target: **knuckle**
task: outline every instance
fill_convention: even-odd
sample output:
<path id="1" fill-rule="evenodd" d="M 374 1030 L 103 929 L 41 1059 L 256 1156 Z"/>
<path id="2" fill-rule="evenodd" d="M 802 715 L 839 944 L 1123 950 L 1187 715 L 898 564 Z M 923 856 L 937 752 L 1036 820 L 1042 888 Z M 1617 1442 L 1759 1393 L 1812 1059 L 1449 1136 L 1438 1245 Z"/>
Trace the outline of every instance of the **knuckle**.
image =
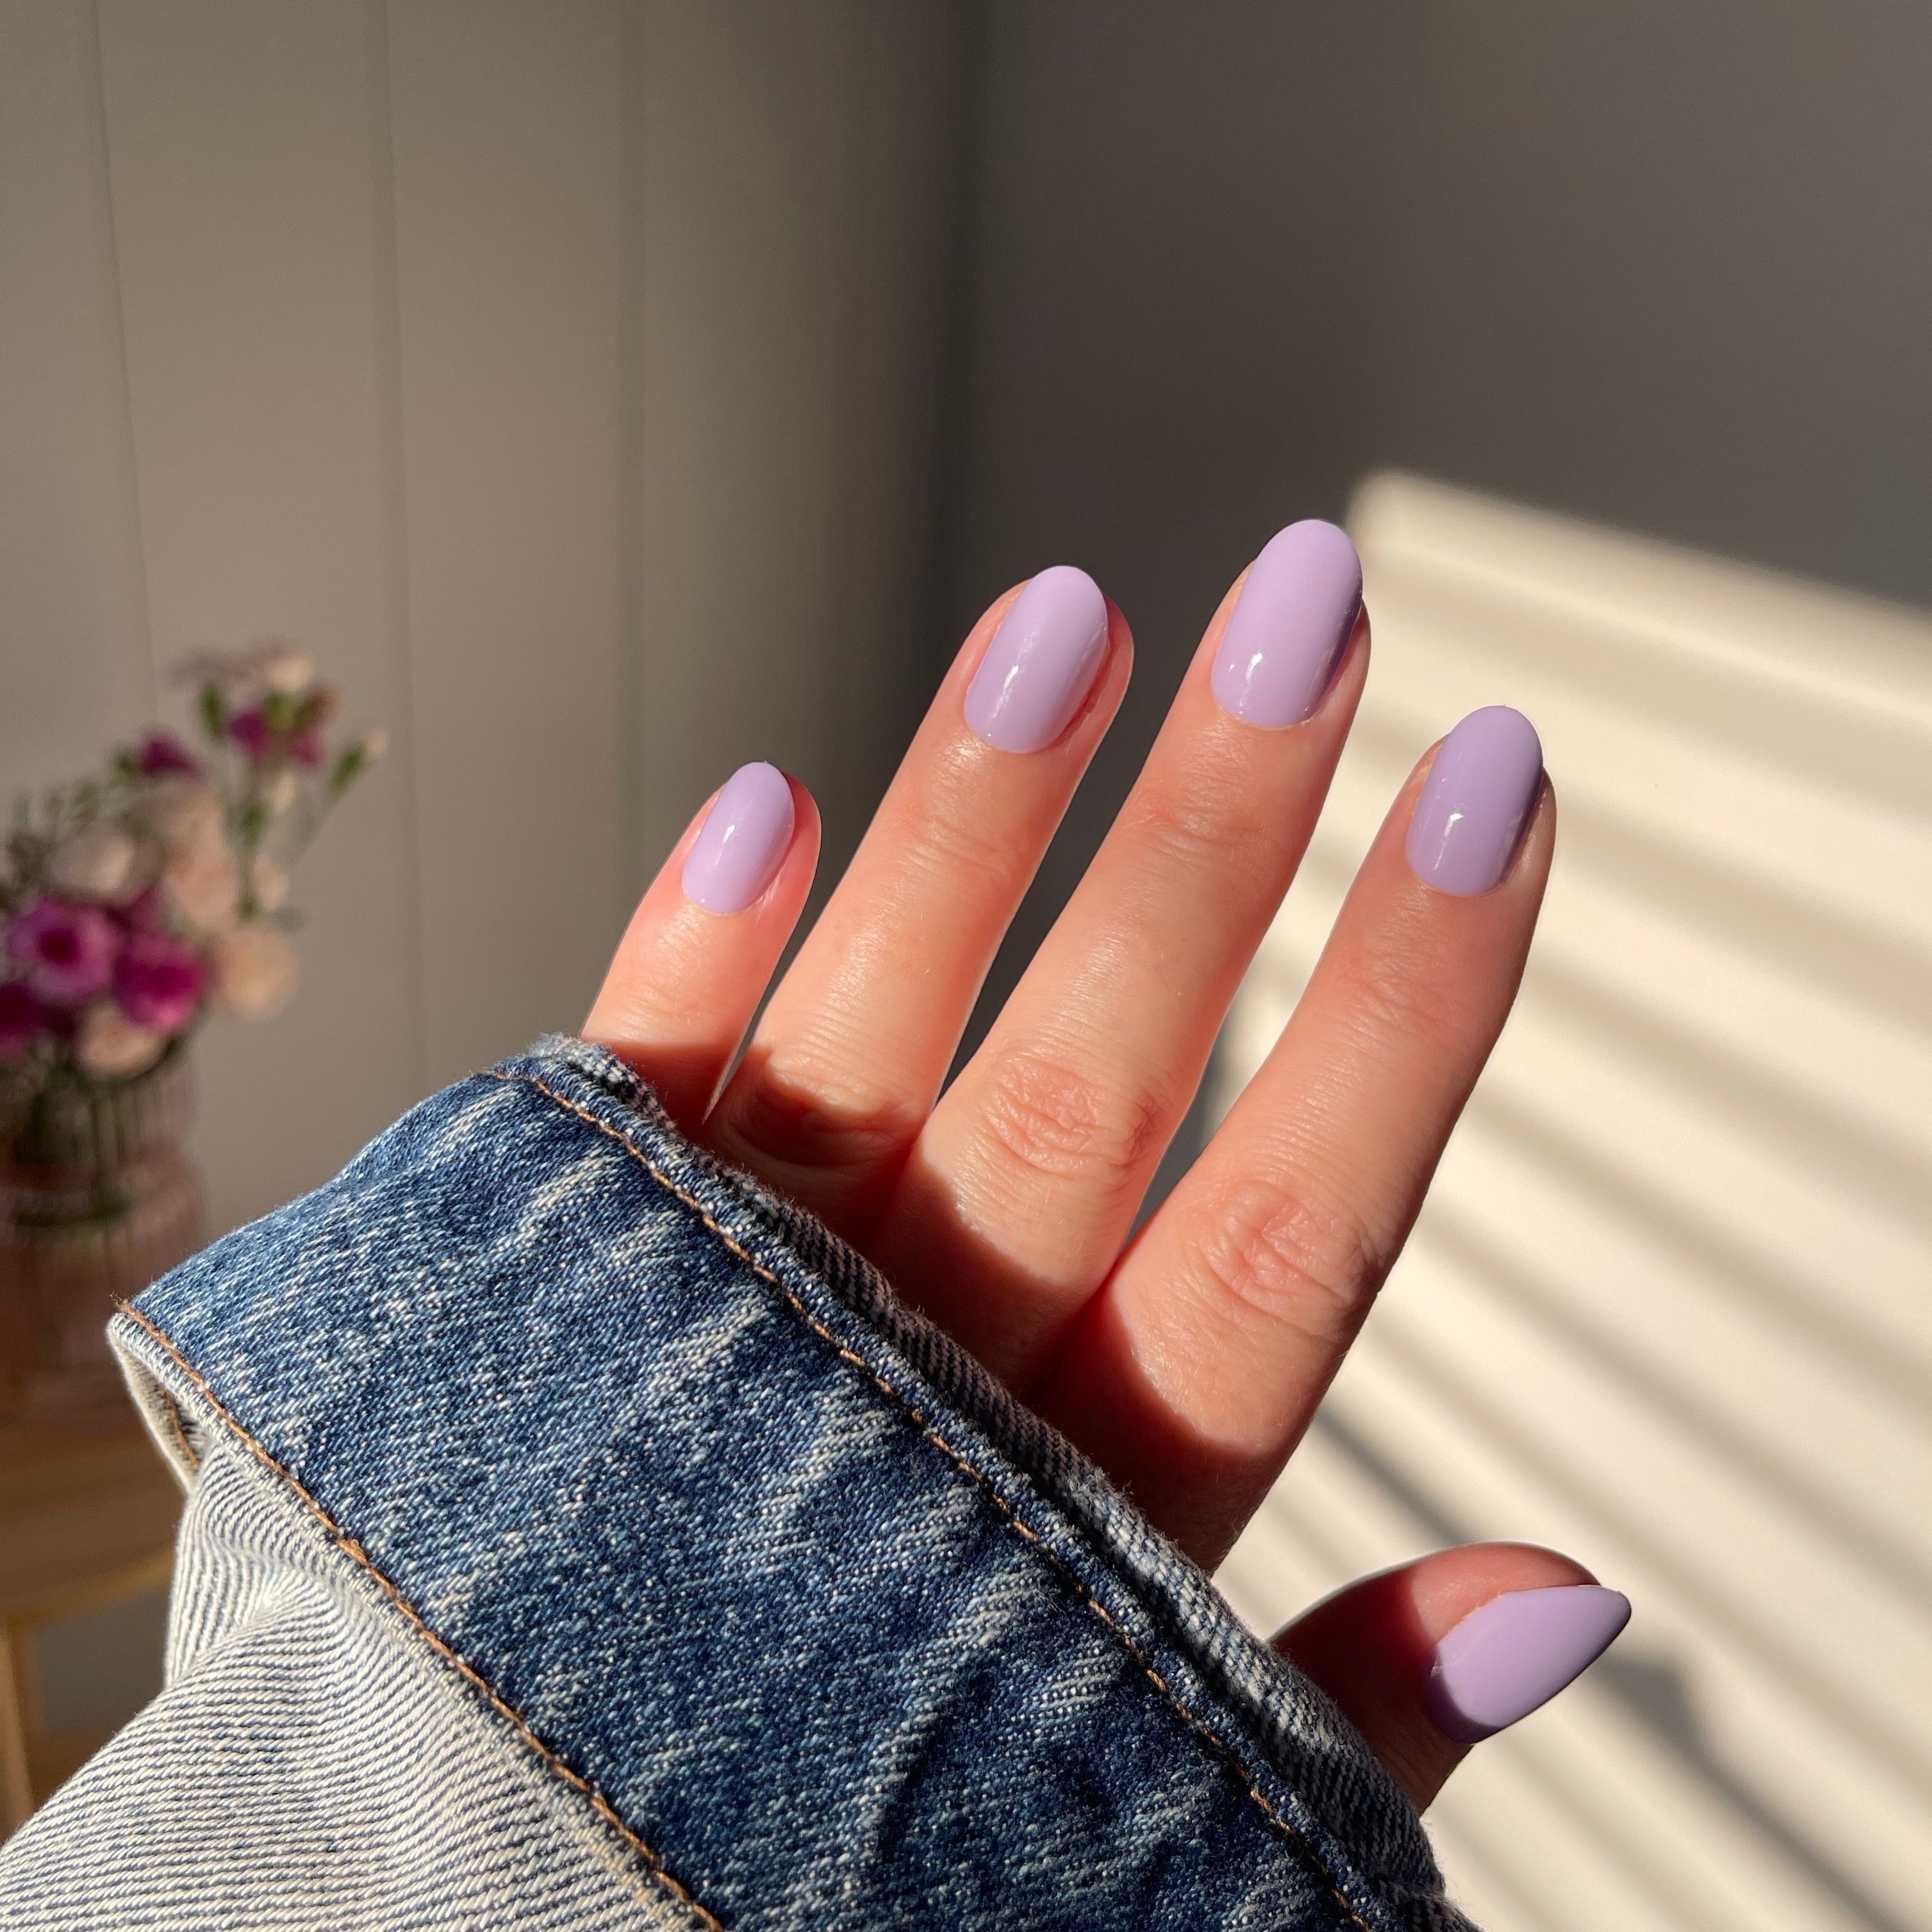
<path id="1" fill-rule="evenodd" d="M 1154 1098 L 1118 1090 L 1088 1072 L 1035 1050 L 1009 1052 L 1000 1060 L 979 1100 L 982 1128 L 1006 1162 L 1029 1178 L 1076 1184 L 1109 1197 L 1144 1179 L 1149 1160 L 1157 1153 L 1162 1137 L 1162 1108 Z"/>
<path id="2" fill-rule="evenodd" d="M 1352 1336 L 1388 1264 L 1379 1244 L 1360 1218 L 1336 1202 L 1319 1202 L 1258 1182 L 1239 1185 L 1206 1217 L 1196 1246 L 1198 1263 L 1213 1292 L 1271 1322 L 1289 1326 L 1326 1346 L 1339 1347 Z"/>
<path id="3" fill-rule="evenodd" d="M 919 1122 L 902 1107 L 881 1099 L 842 1095 L 815 1082 L 766 1076 L 754 1079 L 731 1100 L 711 1136 L 759 1171 L 802 1170 L 857 1177 L 868 1176 L 897 1162 L 917 1133 Z"/>
<path id="4" fill-rule="evenodd" d="M 1138 813 L 1140 838 L 1149 848 L 1181 870 L 1216 869 L 1252 858 L 1259 827 L 1251 818 L 1242 813 L 1224 788 L 1178 785 L 1143 803 Z"/>

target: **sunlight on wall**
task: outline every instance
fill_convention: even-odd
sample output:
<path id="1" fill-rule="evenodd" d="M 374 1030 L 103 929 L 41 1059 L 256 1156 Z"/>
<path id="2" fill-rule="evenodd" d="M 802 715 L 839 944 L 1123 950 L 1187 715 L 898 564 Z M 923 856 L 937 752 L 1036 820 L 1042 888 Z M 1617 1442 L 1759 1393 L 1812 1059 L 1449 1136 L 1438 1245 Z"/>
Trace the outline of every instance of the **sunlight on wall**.
<path id="1" fill-rule="evenodd" d="M 1466 709 L 1508 701 L 1537 722 L 1563 810 L 1555 878 L 1521 1002 L 1402 1262 L 1304 1450 L 1229 1560 L 1220 1580 L 1244 1616 L 1267 1629 L 1352 1575 L 1453 1540 L 1507 1537 L 1565 1548 L 1635 1600 L 1629 1634 L 1582 1685 L 1472 1759 L 1432 1816 L 1454 1892 L 1490 1932 L 1588 1932 L 1632 1925 L 1880 1932 L 1932 1926 L 1932 620 L 1400 477 L 1381 477 L 1355 502 L 1376 656 L 1367 698 L 1306 869 L 1246 984 L 1224 1044 L 1223 1108 L 1287 1017 L 1356 862 L 1413 759 Z"/>

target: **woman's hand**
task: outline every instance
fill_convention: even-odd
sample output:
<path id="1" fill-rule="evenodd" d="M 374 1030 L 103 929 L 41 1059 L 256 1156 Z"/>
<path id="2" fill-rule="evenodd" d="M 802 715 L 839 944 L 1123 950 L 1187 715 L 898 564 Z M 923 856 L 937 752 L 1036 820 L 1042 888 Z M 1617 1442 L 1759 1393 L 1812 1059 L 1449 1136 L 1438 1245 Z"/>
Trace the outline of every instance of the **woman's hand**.
<path id="1" fill-rule="evenodd" d="M 967 639 L 849 868 L 772 997 L 743 1058 L 724 1079 L 806 898 L 819 848 L 818 815 L 806 789 L 767 766 L 746 766 L 701 812 L 638 906 L 584 1030 L 637 1067 L 688 1133 L 814 1211 L 1102 1467 L 1204 1568 L 1219 1563 L 1300 1438 L 1410 1229 L 1441 1151 L 1513 1001 L 1550 863 L 1556 810 L 1534 730 L 1513 711 L 1478 712 L 1426 757 L 1394 803 L 1292 1022 L 1195 1166 L 1130 1244 L 1142 1196 L 1195 1092 L 1238 982 L 1294 877 L 1319 812 L 1367 674 L 1370 641 L 1354 550 L 1339 529 L 1308 521 L 1280 532 L 1222 601 L 1137 783 L 1092 866 L 982 1045 L 941 1097 L 941 1085 L 996 948 L 1127 685 L 1133 648 L 1126 620 L 1082 572 L 1052 568 L 996 602 Z M 1564 1557 L 1522 1546 L 1449 1550 L 1354 1586 L 1306 1614 L 1276 1640 L 1346 1711 L 1419 1805 L 1431 1800 L 1468 1743 L 1549 1696 L 1607 1644 L 1628 1607 Z"/>

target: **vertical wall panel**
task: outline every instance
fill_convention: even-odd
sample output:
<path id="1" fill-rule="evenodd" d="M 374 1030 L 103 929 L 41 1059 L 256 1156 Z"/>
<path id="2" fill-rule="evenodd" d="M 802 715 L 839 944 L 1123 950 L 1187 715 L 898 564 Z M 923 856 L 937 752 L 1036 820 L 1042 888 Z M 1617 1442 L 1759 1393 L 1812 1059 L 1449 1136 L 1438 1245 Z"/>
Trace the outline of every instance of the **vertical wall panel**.
<path id="1" fill-rule="evenodd" d="M 620 344 L 622 150 L 619 16 L 616 2 L 559 8 L 536 0 L 396 0 L 390 27 L 410 601 L 420 800 L 428 1069 L 438 1081 L 489 1062 L 546 1028 L 580 1023 L 625 912 L 620 861 L 624 718 L 619 521 L 623 398 Z"/>
<path id="2" fill-rule="evenodd" d="M 721 7 L 692 0 L 638 0 L 638 190 L 641 252 L 641 845 L 654 860 L 707 792 L 743 759 L 768 758 L 796 771 L 818 794 L 827 822 L 822 890 L 858 837 L 928 693 L 934 658 L 935 580 L 955 312 L 957 212 L 970 76 L 969 10 L 946 0 L 834 0 L 807 9 L 769 0 Z"/>
<path id="3" fill-rule="evenodd" d="M 92 5 L 86 0 L 20 0 L 0 10 L 0 800 L 86 769 L 112 739 L 138 726 L 152 703 L 152 676 L 114 260 L 114 238 Z"/>
<path id="4" fill-rule="evenodd" d="M 848 493 L 828 627 L 831 669 L 820 684 L 822 724 L 832 754 L 818 770 L 829 860 L 840 859 L 862 834 L 956 640 L 946 636 L 936 577 L 951 460 L 959 314 L 964 136 L 974 88 L 974 26 L 968 10 L 947 0 L 865 0 L 858 23 L 851 220 L 856 231 L 841 358 L 846 416 L 838 440 Z"/>
<path id="5" fill-rule="evenodd" d="M 377 304 L 378 179 L 372 172 L 370 20 L 362 8 L 282 0 L 102 0 L 103 74 L 136 464 L 155 649 L 164 664 L 192 647 L 281 632 L 301 639 L 349 696 L 350 718 L 404 722 L 406 689 L 388 590 L 392 573 L 380 355 L 387 328 Z M 202 1044 L 202 1154 L 218 1226 L 264 1208 L 321 1178 L 422 1088 L 406 732 L 395 758 L 346 803 L 298 876 L 296 899 L 311 916 L 301 939 L 306 982 L 292 1006 L 266 1025 L 212 1024 Z"/>
<path id="6" fill-rule="evenodd" d="M 643 404 L 644 802 L 652 850 L 663 848 L 707 792 L 745 758 L 766 758 L 822 784 L 826 768 L 827 700 L 860 703 L 868 665 L 838 647 L 850 452 L 843 448 L 855 230 L 852 183 L 860 95 L 860 8 L 851 0 L 802 8 L 773 0 L 721 8 L 700 0 L 654 0 L 644 10 Z"/>

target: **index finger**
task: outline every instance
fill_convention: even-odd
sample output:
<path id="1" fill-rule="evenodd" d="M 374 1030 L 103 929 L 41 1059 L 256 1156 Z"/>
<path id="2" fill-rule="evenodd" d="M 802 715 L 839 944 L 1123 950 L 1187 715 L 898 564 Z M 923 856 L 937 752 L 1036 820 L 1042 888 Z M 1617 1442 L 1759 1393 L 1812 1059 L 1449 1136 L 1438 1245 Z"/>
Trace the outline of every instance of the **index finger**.
<path id="1" fill-rule="evenodd" d="M 1534 730 L 1519 714 L 1494 708 L 1464 720 L 1411 778 L 1363 864 L 1322 958 L 1282 1036 L 1207 1148 L 1093 1300 L 1052 1370 L 1038 1406 L 1131 1492 L 1148 1514 L 1207 1568 L 1222 1556 L 1298 1441 L 1407 1237 L 1447 1138 L 1507 1017 L 1523 967 L 1553 850 L 1555 806 Z"/>

